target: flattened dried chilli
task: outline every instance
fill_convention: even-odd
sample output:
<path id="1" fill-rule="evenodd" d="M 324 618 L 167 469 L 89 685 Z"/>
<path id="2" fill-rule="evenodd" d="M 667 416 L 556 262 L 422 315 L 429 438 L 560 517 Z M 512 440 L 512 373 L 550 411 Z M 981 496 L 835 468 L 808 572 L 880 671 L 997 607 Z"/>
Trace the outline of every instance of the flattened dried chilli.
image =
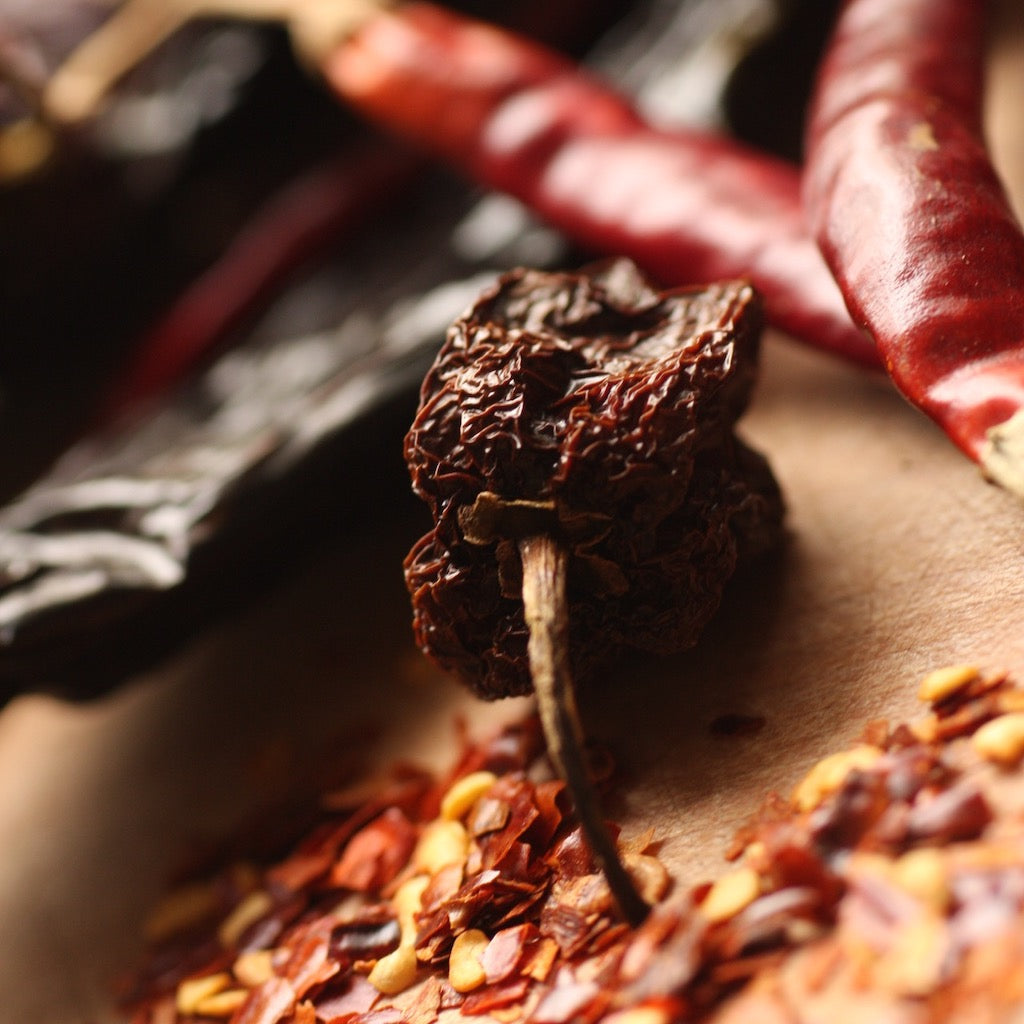
<path id="1" fill-rule="evenodd" d="M 764 296 L 766 319 L 794 336 L 865 365 L 878 365 L 873 345 L 852 325 L 837 288 L 805 228 L 797 169 L 719 136 L 652 129 L 624 98 L 562 57 L 528 40 L 427 3 L 409 3 L 368 20 L 354 35 L 320 57 L 322 73 L 341 97 L 395 133 L 446 159 L 479 183 L 511 194 L 569 237 L 601 254 L 628 256 L 664 284 L 679 285 L 742 277 L 750 279 Z"/>
<path id="2" fill-rule="evenodd" d="M 1002 485 L 1024 495 L 1024 279 L 1024 237 L 984 147 L 980 123 L 986 5 L 978 0 L 850 0 L 841 14 L 820 72 L 808 127 L 805 197 L 810 222 L 856 321 L 869 330 L 895 383 L 908 399 L 934 419 L 966 454 Z"/>
<path id="3" fill-rule="evenodd" d="M 574 705 L 572 672 L 587 670 L 621 646 L 674 651 L 691 645 L 714 610 L 741 553 L 765 547 L 775 538 L 782 511 L 777 488 L 765 463 L 732 435 L 753 381 L 760 322 L 754 291 L 743 282 L 658 294 L 623 260 L 579 275 L 518 271 L 506 275 L 455 323 L 422 388 L 420 407 L 405 444 L 415 491 L 430 505 L 435 525 L 406 558 L 406 579 L 413 600 L 415 633 L 421 648 L 480 695 L 491 698 L 535 691 L 552 756 L 568 783 L 585 830 L 625 916 L 636 924 L 646 911 L 606 834 L 581 752 L 582 738 Z"/>

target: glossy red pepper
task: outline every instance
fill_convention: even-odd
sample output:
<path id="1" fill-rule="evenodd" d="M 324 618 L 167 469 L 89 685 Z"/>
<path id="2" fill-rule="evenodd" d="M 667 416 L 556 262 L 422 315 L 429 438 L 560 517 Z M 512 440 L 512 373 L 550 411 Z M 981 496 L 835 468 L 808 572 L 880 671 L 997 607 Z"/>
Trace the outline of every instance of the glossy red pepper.
<path id="1" fill-rule="evenodd" d="M 413 3 L 373 17 L 320 60 L 321 70 L 338 94 L 375 121 L 457 166 L 475 181 L 513 195 L 576 242 L 598 252 L 628 255 L 665 284 L 697 283 L 735 277 L 748 277 L 763 293 L 768 320 L 793 335 L 866 365 L 878 365 L 874 346 L 851 322 L 838 290 L 805 227 L 800 203 L 798 171 L 792 166 L 709 134 L 659 131 L 647 124 L 625 99 L 568 60 L 531 41 L 425 3 Z"/>
<path id="2" fill-rule="evenodd" d="M 941 425 L 952 440 L 1000 483 L 1024 494 L 1024 427 L 1015 415 L 1024 405 L 1024 236 L 988 157 L 980 130 L 986 5 L 978 0 L 850 0 L 842 10 L 820 72 L 808 126 L 805 201 L 810 223 L 853 315 L 874 337 L 887 369 L 903 394 Z"/>

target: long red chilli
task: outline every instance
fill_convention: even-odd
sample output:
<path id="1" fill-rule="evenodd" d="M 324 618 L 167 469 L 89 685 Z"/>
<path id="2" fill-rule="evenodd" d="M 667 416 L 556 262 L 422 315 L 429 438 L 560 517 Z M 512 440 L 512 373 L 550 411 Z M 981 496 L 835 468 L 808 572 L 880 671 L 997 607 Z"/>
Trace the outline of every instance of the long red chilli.
<path id="1" fill-rule="evenodd" d="M 473 180 L 513 195 L 573 240 L 595 251 L 628 255 L 665 284 L 695 283 L 747 276 L 763 293 L 768 320 L 792 335 L 866 365 L 878 365 L 874 346 L 851 322 L 839 292 L 805 227 L 800 203 L 798 171 L 789 164 L 752 152 L 729 140 L 703 134 L 659 131 L 648 125 L 625 99 L 566 59 L 528 40 L 424 3 L 414 3 L 375 16 L 322 60 L 320 68 L 337 93 L 372 119 L 457 166 Z"/>
<path id="2" fill-rule="evenodd" d="M 939 423 L 953 441 L 1000 483 L 1024 494 L 1024 427 L 1015 415 L 1024 405 L 1024 237 L 988 156 L 980 131 L 986 5 L 980 0 L 849 0 L 842 10 L 820 72 L 808 126 L 805 201 L 811 226 L 856 321 L 870 332 L 895 383 L 908 399 Z"/>

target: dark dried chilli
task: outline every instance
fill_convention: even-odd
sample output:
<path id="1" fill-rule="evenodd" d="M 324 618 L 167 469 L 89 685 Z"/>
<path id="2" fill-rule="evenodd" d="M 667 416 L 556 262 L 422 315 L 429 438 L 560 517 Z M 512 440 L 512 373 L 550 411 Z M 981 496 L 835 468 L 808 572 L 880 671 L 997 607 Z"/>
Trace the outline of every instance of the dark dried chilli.
<path id="1" fill-rule="evenodd" d="M 507 274 L 455 323 L 423 386 L 419 411 L 405 443 L 414 489 L 430 506 L 436 526 L 414 546 L 405 563 L 419 646 L 487 699 L 531 690 L 517 541 L 533 531 L 549 532 L 569 548 L 569 616 L 575 671 L 582 675 L 623 646 L 667 652 L 691 646 L 719 603 L 724 585 L 741 558 L 763 551 L 777 539 L 782 509 L 779 492 L 765 461 L 735 437 L 732 429 L 747 402 L 755 378 L 760 319 L 755 293 L 744 282 L 657 293 L 623 260 L 581 274 L 550 274 L 525 270 Z"/>

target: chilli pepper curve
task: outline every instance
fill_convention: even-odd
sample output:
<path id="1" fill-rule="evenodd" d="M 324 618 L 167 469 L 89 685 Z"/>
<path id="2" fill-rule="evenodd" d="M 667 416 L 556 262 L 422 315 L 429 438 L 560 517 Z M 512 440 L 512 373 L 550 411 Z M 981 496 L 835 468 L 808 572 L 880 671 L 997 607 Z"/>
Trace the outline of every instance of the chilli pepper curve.
<path id="1" fill-rule="evenodd" d="M 996 482 L 1024 495 L 1024 237 L 982 141 L 981 112 L 986 4 L 968 0 L 849 0 L 840 14 L 820 72 L 808 122 L 804 196 L 811 226 L 856 321 L 872 334 L 888 371 L 901 392 L 942 427 L 946 434 Z"/>
<path id="2" fill-rule="evenodd" d="M 877 355 L 869 340 L 852 325 L 836 286 L 806 230 L 801 206 L 799 172 L 791 165 L 709 133 L 658 130 L 647 123 L 625 98 L 569 60 L 533 41 L 419 1 L 379 14 L 321 57 L 321 71 L 337 94 L 380 125 L 440 156 L 479 183 L 511 195 L 577 243 L 601 253 L 628 256 L 663 283 L 677 285 L 740 277 L 751 279 L 763 297 L 767 320 L 794 336 L 867 366 L 877 365 Z"/>

